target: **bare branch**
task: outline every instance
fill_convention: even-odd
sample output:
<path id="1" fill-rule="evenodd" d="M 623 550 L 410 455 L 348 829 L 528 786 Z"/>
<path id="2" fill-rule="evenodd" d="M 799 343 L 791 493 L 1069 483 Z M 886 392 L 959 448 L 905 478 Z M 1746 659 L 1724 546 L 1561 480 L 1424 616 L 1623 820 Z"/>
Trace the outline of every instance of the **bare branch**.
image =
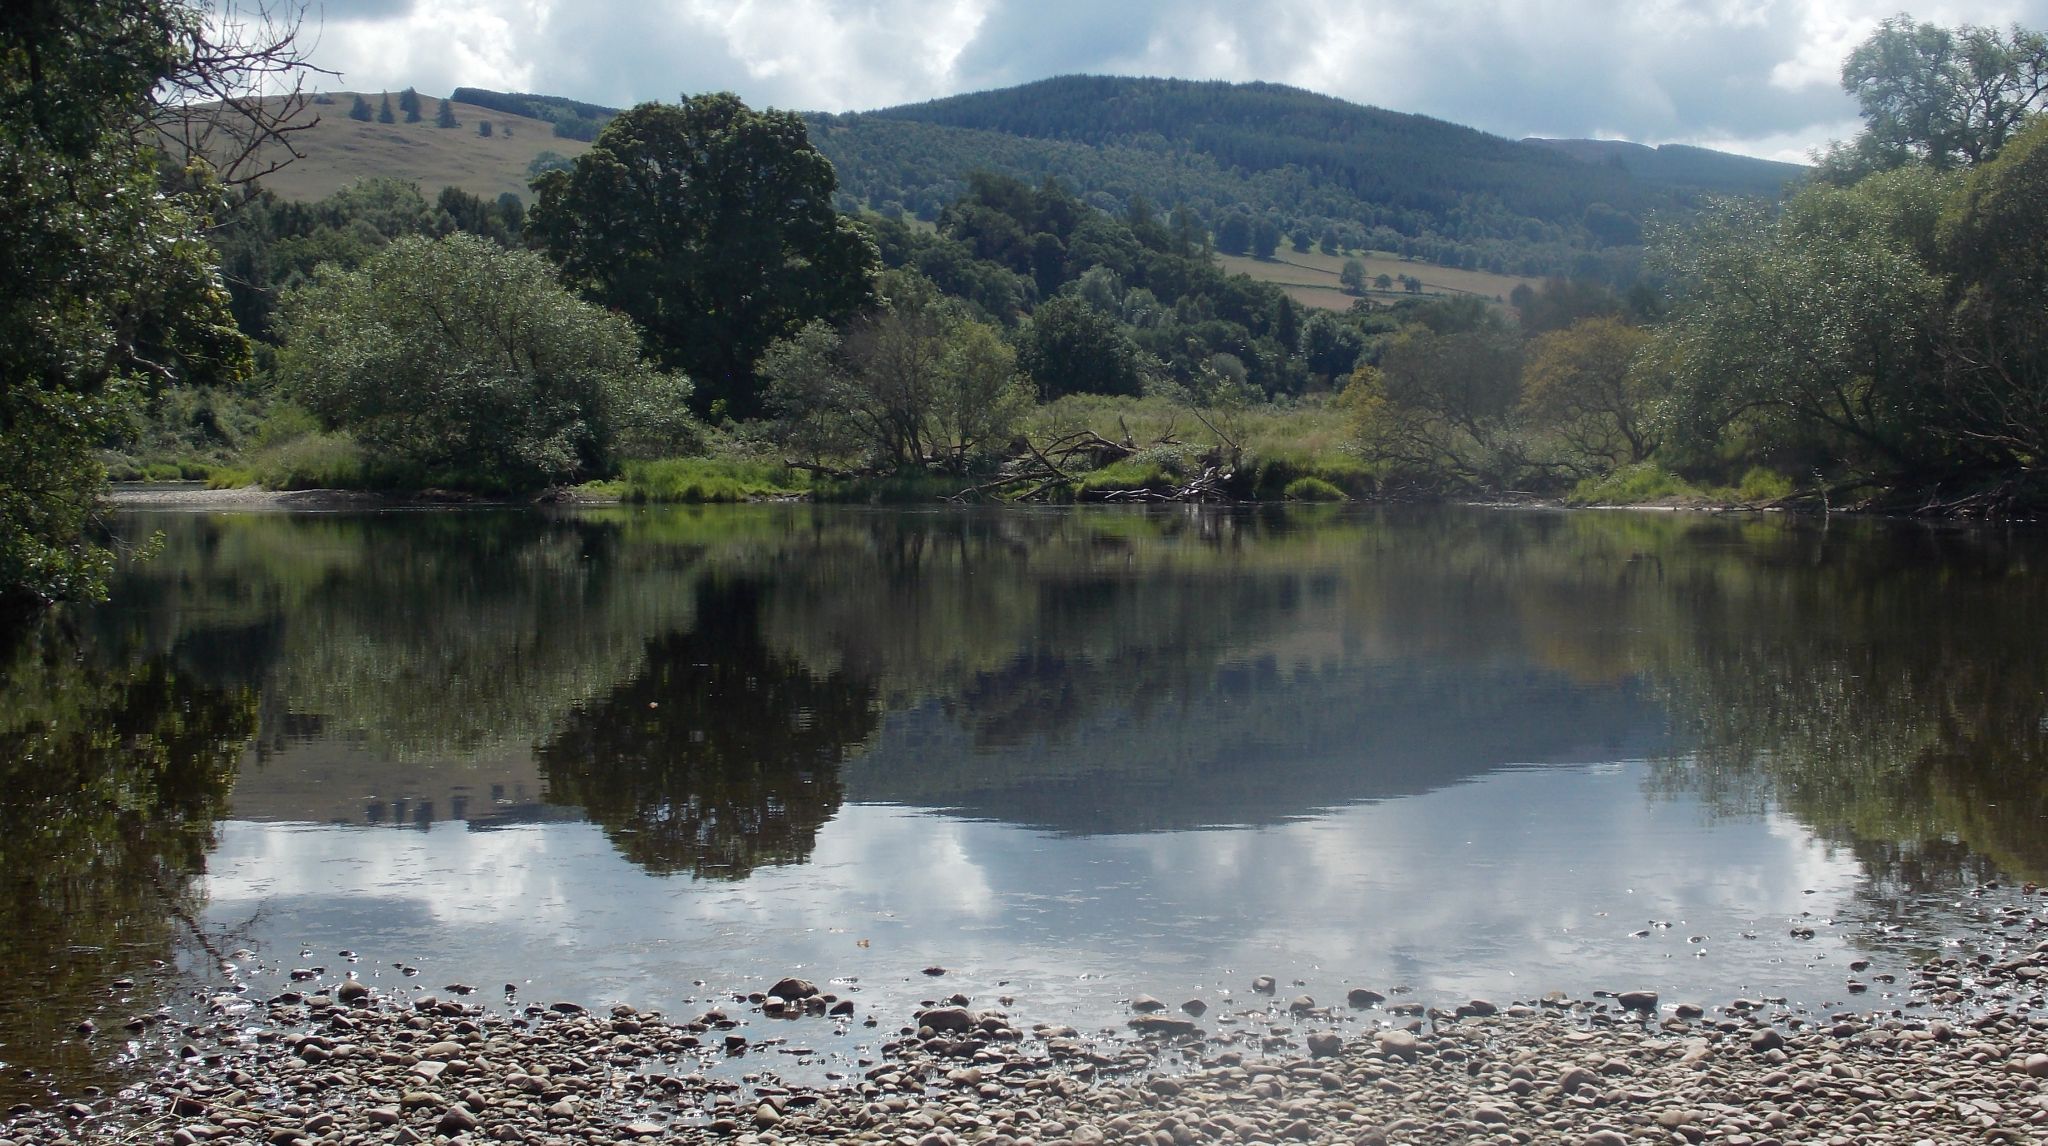
<path id="1" fill-rule="evenodd" d="M 311 64 L 312 46 L 301 41 L 309 9 L 308 0 L 217 0 L 180 29 L 180 65 L 155 93 L 138 129 L 177 161 L 208 163 L 220 184 L 240 188 L 303 157 L 294 137 L 318 124 L 306 86 L 308 76 L 339 74 Z"/>

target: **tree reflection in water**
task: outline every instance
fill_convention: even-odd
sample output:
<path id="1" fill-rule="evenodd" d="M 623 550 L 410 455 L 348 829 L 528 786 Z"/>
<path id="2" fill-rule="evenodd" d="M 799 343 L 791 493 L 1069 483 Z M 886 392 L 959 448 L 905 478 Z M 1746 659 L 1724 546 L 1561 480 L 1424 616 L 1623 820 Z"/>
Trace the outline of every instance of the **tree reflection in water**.
<path id="1" fill-rule="evenodd" d="M 559 732 L 536 750 L 551 802 L 579 805 L 629 859 L 651 872 L 724 879 L 742 879 L 758 866 L 800 863 L 810 856 L 818 830 L 842 804 L 839 765 L 849 748 L 868 739 L 879 721 L 874 684 L 845 670 L 816 675 L 797 659 L 772 651 L 760 639 L 760 585 L 749 581 L 708 580 L 697 587 L 696 628 L 649 639 L 644 663 L 632 678 L 565 716 Z"/>
<path id="2" fill-rule="evenodd" d="M 180 936 L 197 937 L 195 877 L 202 873 L 244 749 L 256 729 L 254 693 L 212 687 L 174 670 L 161 657 L 111 668 L 98 665 L 71 632 L 54 620 L 0 636 L 0 904 L 0 1062 L 0 1102 L 36 1094 L 38 1075 L 111 1084 L 122 1074 L 106 1044 L 119 1045 L 122 1024 L 163 1004 L 161 983 L 144 975 L 129 989 L 115 988 L 114 981 L 154 962 L 172 960 Z M 78 1034 L 78 1024 L 89 1019 L 103 1030 L 95 1041 Z"/>

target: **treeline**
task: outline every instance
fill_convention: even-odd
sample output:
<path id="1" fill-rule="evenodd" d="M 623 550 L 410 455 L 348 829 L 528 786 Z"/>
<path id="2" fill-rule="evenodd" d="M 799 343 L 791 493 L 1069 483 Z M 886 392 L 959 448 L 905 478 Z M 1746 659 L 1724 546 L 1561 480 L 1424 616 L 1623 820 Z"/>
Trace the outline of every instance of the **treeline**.
<path id="1" fill-rule="evenodd" d="M 451 95 L 451 101 L 483 107 L 508 114 L 550 123 L 554 136 L 588 142 L 594 139 L 604 123 L 617 113 L 616 109 L 560 97 L 522 93 L 507 93 L 472 87 L 457 87 Z"/>
<path id="2" fill-rule="evenodd" d="M 1594 500 L 1628 501 L 1742 484 L 1749 499 L 1965 514 L 2003 514 L 2038 507 L 2048 492 L 2040 473 L 2048 437 L 2048 226 L 2040 206 L 2048 186 L 2048 120 L 2039 115 L 2048 38 L 2022 29 L 1942 28 L 1899 17 L 1885 22 L 1844 66 L 1844 87 L 1862 102 L 1865 132 L 1829 155 L 1821 179 L 1778 208 L 1732 203 L 1658 237 L 1656 249 L 1667 287 L 1663 298 L 1630 314 L 1583 296 L 1574 322 L 1531 343 L 1519 343 L 1496 315 L 1440 308 L 1403 328 L 1343 395 L 1367 458 L 1400 482 L 1431 490 L 1569 492 Z"/>

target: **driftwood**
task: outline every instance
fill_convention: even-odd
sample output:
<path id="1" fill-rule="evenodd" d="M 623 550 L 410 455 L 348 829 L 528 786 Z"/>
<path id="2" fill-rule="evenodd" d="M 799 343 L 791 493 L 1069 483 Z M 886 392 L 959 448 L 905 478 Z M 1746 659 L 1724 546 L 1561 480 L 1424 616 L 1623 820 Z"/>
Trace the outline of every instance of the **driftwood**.
<path id="1" fill-rule="evenodd" d="M 1125 436 L 1116 442 L 1088 429 L 1067 433 L 1041 444 L 1023 440 L 1022 449 L 995 478 L 964 489 L 947 500 L 963 502 L 999 497 L 1011 503 L 1044 499 L 1060 489 L 1073 487 L 1087 473 L 1134 456 L 1144 449 L 1182 445 L 1171 424 L 1154 442 L 1140 448 L 1120 420 Z M 1163 490 L 1146 486 L 1089 490 L 1083 496 L 1086 500 L 1110 502 L 1212 502 L 1232 500 L 1225 489 L 1234 476 L 1237 450 L 1232 442 L 1227 451 L 1220 445 L 1209 451 L 1202 474 L 1181 485 Z"/>

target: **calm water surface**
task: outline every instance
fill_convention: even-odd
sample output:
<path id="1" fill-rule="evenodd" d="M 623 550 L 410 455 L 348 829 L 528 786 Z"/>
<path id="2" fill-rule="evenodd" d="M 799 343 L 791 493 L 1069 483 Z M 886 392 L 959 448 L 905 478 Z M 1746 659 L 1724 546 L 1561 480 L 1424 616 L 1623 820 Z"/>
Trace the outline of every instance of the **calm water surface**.
<path id="1" fill-rule="evenodd" d="M 1650 986 L 1672 1001 L 1763 994 L 1820 1010 L 1846 1004 L 1851 959 L 1898 971 L 1970 917 L 1977 883 L 2048 875 L 2048 605 L 2040 534 L 1665 515 L 1456 511 L 887 512 L 797 507 L 641 511 L 122 515 L 120 532 L 163 550 L 123 573 L 110 605 L 63 618 L 6 649 L 0 709 L 1 792 L 0 1097 L 126 1078 L 161 1051 L 126 1040 L 125 1019 L 241 986 L 260 999 L 294 967 L 348 970 L 396 991 L 474 984 L 492 1000 L 626 1002 L 682 1015 L 790 972 L 835 984 L 882 1027 L 780 1026 L 783 1073 L 838 1071 L 935 993 L 1014 997 L 1020 1018 L 1111 1027 L 1134 992 L 1226 1004 L 1261 973 L 1331 1002 L 1357 984 L 1435 1004 Z"/>

